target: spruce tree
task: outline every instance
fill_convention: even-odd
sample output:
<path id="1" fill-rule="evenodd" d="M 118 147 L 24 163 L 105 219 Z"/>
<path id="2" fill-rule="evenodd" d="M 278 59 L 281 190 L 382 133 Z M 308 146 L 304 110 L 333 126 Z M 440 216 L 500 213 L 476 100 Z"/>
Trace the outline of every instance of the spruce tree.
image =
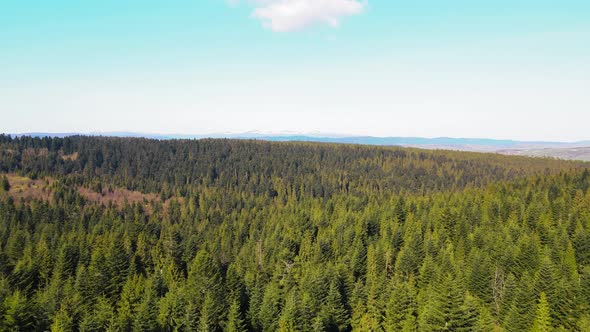
<path id="1" fill-rule="evenodd" d="M 224 332 L 246 332 L 246 326 L 242 318 L 241 310 L 239 301 L 235 297 L 231 304 L 227 315 L 227 319 L 224 326 Z"/>
<path id="2" fill-rule="evenodd" d="M 34 309 L 25 295 L 18 290 L 17 290 L 4 299 L 3 307 L 4 315 L 0 326 L 2 326 L 4 331 L 25 331 L 34 330 L 35 328 L 36 317 Z"/>
<path id="3" fill-rule="evenodd" d="M 472 326 L 474 317 L 470 317 L 471 312 L 468 312 L 464 302 L 465 295 L 462 290 L 458 281 L 449 273 L 439 277 L 439 281 L 429 287 L 429 293 L 427 303 L 422 312 L 421 323 L 421 330 L 430 331 L 457 330 Z"/>
<path id="4" fill-rule="evenodd" d="M 141 279 L 137 276 L 133 276 L 132 278 L 128 278 L 124 286 L 118 303 L 117 318 L 117 325 L 121 331 L 131 331 L 134 318 L 136 314 L 136 309 L 140 302 L 143 283 Z"/>
<path id="5" fill-rule="evenodd" d="M 512 302 L 510 309 L 507 313 L 503 325 L 506 330 L 510 332 L 516 332 L 529 330 L 534 319 L 535 311 L 535 304 L 537 300 L 532 283 L 532 279 L 526 274 L 519 283 L 516 294 Z"/>
<path id="6" fill-rule="evenodd" d="M 73 318 L 64 310 L 59 310 L 53 319 L 53 322 L 51 326 L 51 332 L 66 332 L 73 331 L 74 329 L 74 325 Z"/>
<path id="7" fill-rule="evenodd" d="M 416 291 L 412 277 L 409 281 L 401 281 L 398 277 L 394 277 L 391 282 L 393 290 L 389 296 L 389 301 L 386 309 L 385 326 L 387 331 L 395 331 L 402 330 L 404 325 L 408 319 L 409 316 L 416 316 L 417 314 Z"/>
<path id="8" fill-rule="evenodd" d="M 301 325 L 299 321 L 300 316 L 299 311 L 296 292 L 292 291 L 287 296 L 285 304 L 281 311 L 281 314 L 278 323 L 278 331 L 283 332 L 288 332 L 301 331 Z"/>
<path id="9" fill-rule="evenodd" d="M 478 317 L 473 330 L 475 332 L 487 332 L 496 330 L 496 326 L 494 320 L 494 318 L 491 313 L 486 307 L 482 305 L 479 309 Z"/>
<path id="10" fill-rule="evenodd" d="M 200 315 L 196 331 L 201 332 L 208 332 L 217 331 L 218 329 L 216 325 L 216 322 L 212 314 L 215 309 L 215 305 L 212 295 L 206 294 L 204 302 L 201 308 Z M 191 326 L 186 326 L 187 329 L 192 330 L 196 330 Z"/>
<path id="11" fill-rule="evenodd" d="M 109 301 L 104 297 L 99 297 L 96 301 L 93 309 L 85 314 L 80 324 L 80 331 L 83 332 L 106 331 L 116 331 L 115 320 L 115 316 L 111 305 Z"/>
<path id="12" fill-rule="evenodd" d="M 264 295 L 260 309 L 259 316 L 262 326 L 263 331 L 274 331 L 278 330 L 278 322 L 280 315 L 282 302 L 281 304 L 281 300 L 282 299 L 280 287 L 275 282 L 270 282 L 267 286 L 264 292 Z"/>
<path id="13" fill-rule="evenodd" d="M 155 293 L 148 293 L 146 292 L 143 296 L 141 301 L 137 307 L 135 317 L 134 315 L 132 326 L 132 330 L 135 332 L 147 331 L 148 332 L 155 331 L 158 325 L 157 320 L 158 310 L 158 305 Z"/>
<path id="14" fill-rule="evenodd" d="M 343 298 L 337 283 L 336 279 L 332 279 L 328 293 L 323 310 L 325 313 L 327 328 L 331 330 L 337 330 L 339 331 L 346 330 L 349 324 L 349 316 L 348 312 L 345 307 L 343 302 Z"/>
<path id="15" fill-rule="evenodd" d="M 545 332 L 554 331 L 551 325 L 551 321 L 549 305 L 546 294 L 543 292 L 541 292 L 539 300 L 537 307 L 534 321 L 530 332 Z"/>
<path id="16" fill-rule="evenodd" d="M 2 176 L 0 179 L 0 191 L 8 192 L 10 190 L 11 186 L 7 177 L 6 176 Z"/>
<path id="17" fill-rule="evenodd" d="M 221 316 L 225 309 L 223 281 L 221 272 L 218 261 L 206 251 L 202 250 L 197 253 L 189 269 L 187 284 L 189 293 L 187 294 L 198 312 L 200 312 L 205 302 L 206 294 L 211 298 L 209 300 L 210 306 L 207 311 L 212 326 L 219 326 L 221 321 Z"/>
<path id="18" fill-rule="evenodd" d="M 198 310 L 199 307 L 203 308 L 204 307 L 195 305 L 194 301 L 189 300 L 185 307 L 185 313 L 183 318 L 182 327 L 187 330 L 191 331 L 195 331 L 199 329 L 200 316 L 200 312 Z M 208 322 L 209 317 L 205 317 L 208 319 L 206 323 L 210 323 Z"/>

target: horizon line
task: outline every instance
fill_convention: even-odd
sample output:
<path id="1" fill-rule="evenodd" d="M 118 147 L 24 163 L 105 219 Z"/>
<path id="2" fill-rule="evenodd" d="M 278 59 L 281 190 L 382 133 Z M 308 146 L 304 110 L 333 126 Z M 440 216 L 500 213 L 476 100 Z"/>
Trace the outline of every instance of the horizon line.
<path id="1" fill-rule="evenodd" d="M 509 138 L 475 137 L 447 136 L 379 136 L 355 134 L 351 134 L 319 132 L 304 132 L 286 131 L 268 132 L 253 130 L 241 132 L 222 132 L 200 133 L 174 133 L 152 132 L 116 131 L 62 131 L 37 131 L 14 133 L 4 132 L 4 134 L 17 137 L 24 136 L 38 137 L 44 135 L 49 137 L 88 136 L 123 137 L 151 138 L 170 139 L 184 139 L 223 138 L 232 138 L 236 139 L 253 138 L 282 138 L 299 137 L 318 139 L 356 139 L 360 138 L 379 139 L 397 139 L 454 140 L 493 141 L 498 142 L 550 144 L 579 144 L 586 143 L 590 144 L 590 139 L 586 139 L 570 141 L 564 140 L 533 140 Z"/>

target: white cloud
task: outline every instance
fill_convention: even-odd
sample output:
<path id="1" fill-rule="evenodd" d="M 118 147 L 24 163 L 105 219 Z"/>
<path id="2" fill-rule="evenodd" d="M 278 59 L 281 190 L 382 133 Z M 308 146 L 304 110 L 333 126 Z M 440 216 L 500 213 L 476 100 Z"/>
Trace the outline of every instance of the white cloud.
<path id="1" fill-rule="evenodd" d="M 260 0 L 255 2 L 255 8 L 252 14 L 253 17 L 262 21 L 263 26 L 276 32 L 287 32 L 299 30 L 317 24 L 326 24 L 332 27 L 337 27 L 342 17 L 349 16 L 361 13 L 366 6 L 366 1 L 350 0 Z"/>

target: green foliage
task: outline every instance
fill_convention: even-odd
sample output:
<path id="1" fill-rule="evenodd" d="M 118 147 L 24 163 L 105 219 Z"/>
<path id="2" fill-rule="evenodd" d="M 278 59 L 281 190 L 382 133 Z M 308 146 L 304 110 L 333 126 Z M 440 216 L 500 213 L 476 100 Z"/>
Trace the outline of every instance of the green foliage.
<path id="1" fill-rule="evenodd" d="M 548 332 L 553 330 L 551 323 L 551 320 L 549 312 L 549 306 L 545 292 L 541 292 L 539 300 L 537 307 L 536 313 L 532 328 L 531 327 L 531 332 Z"/>
<path id="2" fill-rule="evenodd" d="M 3 304 L 3 317 L 1 327 L 2 325 L 3 330 L 10 331 L 22 331 L 33 330 L 35 329 L 36 315 L 33 305 L 18 289 L 5 298 Z"/>
<path id="3" fill-rule="evenodd" d="M 0 196 L 0 331 L 389 331 L 587 331 L 590 324 L 590 176 L 583 163 L 456 152 L 358 146 L 219 140 L 190 141 L 76 137 L 60 139 L 17 138 L 8 140 L 0 136 L 0 172 L 36 176 L 47 184 L 41 197 L 6 189 Z M 139 191 L 123 198 L 115 195 L 135 190 Z"/>
<path id="4" fill-rule="evenodd" d="M 229 308 L 227 316 L 227 320 L 224 327 L 224 332 L 242 332 L 246 331 L 246 326 L 243 320 L 241 312 L 240 303 L 235 298 Z"/>
<path id="5" fill-rule="evenodd" d="M 416 323 L 416 318 L 418 314 L 417 294 L 413 278 L 411 278 L 407 281 L 401 280 L 393 277 L 391 286 L 392 290 L 389 296 L 389 303 L 387 304 L 385 324 L 385 329 L 388 331 L 400 331 L 409 328 Z"/>
<path id="6" fill-rule="evenodd" d="M 51 326 L 51 332 L 65 332 L 72 331 L 74 327 L 73 324 L 73 320 L 71 316 L 64 310 L 60 310 L 56 315 L 54 318 L 53 323 Z"/>
<path id="7" fill-rule="evenodd" d="M 0 192 L 2 191 L 7 192 L 9 191 L 11 187 L 8 179 L 6 176 L 2 176 L 1 178 L 0 176 Z"/>

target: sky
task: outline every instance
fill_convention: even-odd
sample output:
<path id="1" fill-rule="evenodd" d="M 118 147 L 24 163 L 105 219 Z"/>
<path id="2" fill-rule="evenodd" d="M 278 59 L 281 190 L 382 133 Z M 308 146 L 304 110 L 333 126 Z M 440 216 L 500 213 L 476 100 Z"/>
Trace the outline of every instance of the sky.
<path id="1" fill-rule="evenodd" d="M 90 1 L 68 0 L 0 0 L 0 132 L 109 132 L 118 131 L 168 134 L 261 133 L 316 133 L 346 135 L 499 138 L 504 139 L 569 141 L 590 140 L 590 2 L 586 0 L 171 0 L 110 0 Z"/>

